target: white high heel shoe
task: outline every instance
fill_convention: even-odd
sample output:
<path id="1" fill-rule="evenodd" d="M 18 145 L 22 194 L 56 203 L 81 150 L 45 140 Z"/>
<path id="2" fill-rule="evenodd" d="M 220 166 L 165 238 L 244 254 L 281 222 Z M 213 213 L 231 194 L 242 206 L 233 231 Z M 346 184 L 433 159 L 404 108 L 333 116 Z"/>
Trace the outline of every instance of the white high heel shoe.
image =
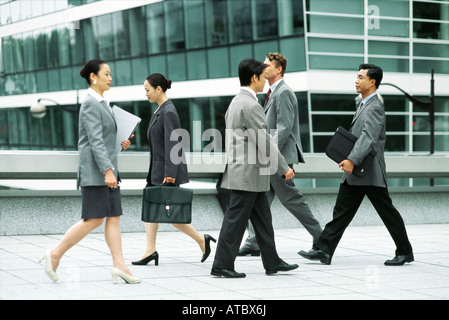
<path id="1" fill-rule="evenodd" d="M 140 278 L 139 278 L 132 276 L 131 276 L 125 272 L 115 267 L 113 267 L 111 273 L 112 273 L 113 283 L 116 284 L 117 284 L 117 277 L 119 277 L 123 279 L 126 283 L 132 284 L 136 284 L 141 282 Z"/>
<path id="2" fill-rule="evenodd" d="M 52 281 L 56 282 L 58 281 L 58 277 L 56 273 L 52 268 L 51 257 L 50 250 L 46 250 L 39 259 L 39 262 L 43 262 L 41 261 L 45 259 L 46 261 L 46 266 L 45 271 L 47 275 Z"/>

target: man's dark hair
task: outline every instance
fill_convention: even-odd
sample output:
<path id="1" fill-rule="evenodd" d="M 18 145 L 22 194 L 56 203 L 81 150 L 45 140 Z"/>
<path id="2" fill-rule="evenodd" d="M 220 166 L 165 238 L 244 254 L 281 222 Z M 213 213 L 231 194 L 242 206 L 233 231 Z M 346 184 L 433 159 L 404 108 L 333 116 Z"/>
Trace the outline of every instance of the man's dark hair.
<path id="1" fill-rule="evenodd" d="M 239 65 L 238 72 L 241 86 L 247 86 L 251 85 L 251 79 L 255 74 L 259 79 L 261 75 L 264 71 L 266 67 L 266 66 L 263 62 L 250 58 L 251 59 L 246 59 L 241 61 Z"/>
<path id="2" fill-rule="evenodd" d="M 378 88 L 383 78 L 383 69 L 373 64 L 362 64 L 359 66 L 359 70 L 364 70 L 368 69 L 367 75 L 368 75 L 370 79 L 374 79 L 375 81 L 376 89 Z"/>

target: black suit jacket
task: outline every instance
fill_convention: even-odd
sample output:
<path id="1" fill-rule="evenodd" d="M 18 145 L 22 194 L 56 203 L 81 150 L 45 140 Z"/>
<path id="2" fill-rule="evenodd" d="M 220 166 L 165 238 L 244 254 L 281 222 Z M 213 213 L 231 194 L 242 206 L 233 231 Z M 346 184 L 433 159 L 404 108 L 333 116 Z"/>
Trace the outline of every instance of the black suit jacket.
<path id="1" fill-rule="evenodd" d="M 186 160 L 184 150 L 182 146 L 182 142 L 176 140 L 174 141 L 171 140 L 171 135 L 174 130 L 181 129 L 179 116 L 172 102 L 169 100 L 162 104 L 155 114 L 151 118 L 147 134 L 148 136 L 150 151 L 150 166 L 147 178 L 147 183 L 151 185 L 158 185 L 162 184 L 164 177 L 172 177 L 176 179 L 175 184 L 178 185 L 189 182 Z M 177 139 L 181 134 L 175 134 Z"/>

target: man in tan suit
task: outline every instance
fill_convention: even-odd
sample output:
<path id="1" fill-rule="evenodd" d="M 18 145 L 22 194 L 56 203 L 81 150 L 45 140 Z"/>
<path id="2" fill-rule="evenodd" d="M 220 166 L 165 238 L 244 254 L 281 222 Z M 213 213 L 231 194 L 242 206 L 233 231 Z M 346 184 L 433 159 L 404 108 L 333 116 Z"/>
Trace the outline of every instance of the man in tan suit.
<path id="1" fill-rule="evenodd" d="M 225 214 L 217 246 L 214 263 L 211 271 L 211 275 L 233 278 L 245 277 L 247 275 L 235 271 L 234 264 L 242 238 L 249 219 L 252 223 L 259 243 L 263 263 L 267 276 L 282 271 L 289 271 L 297 268 L 297 264 L 291 265 L 287 264 L 278 256 L 275 245 L 270 207 L 266 193 L 270 188 L 270 174 L 273 172 L 291 180 L 294 176 L 294 172 L 288 165 L 279 151 L 273 138 L 267 131 L 267 124 L 263 109 L 256 97 L 256 92 L 262 92 L 265 84 L 265 78 L 263 73 L 266 67 L 265 63 L 252 59 L 242 60 L 239 66 L 239 77 L 242 88 L 240 92 L 232 101 L 226 113 L 226 166 L 221 187 L 231 190 L 229 207 Z"/>

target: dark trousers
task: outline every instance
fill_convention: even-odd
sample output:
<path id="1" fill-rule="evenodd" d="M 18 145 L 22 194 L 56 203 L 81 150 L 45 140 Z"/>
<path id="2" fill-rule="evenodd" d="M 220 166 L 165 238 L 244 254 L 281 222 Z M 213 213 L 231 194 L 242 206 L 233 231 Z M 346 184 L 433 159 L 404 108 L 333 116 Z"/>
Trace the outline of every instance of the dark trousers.
<path id="1" fill-rule="evenodd" d="M 229 207 L 225 213 L 217 245 L 213 267 L 234 270 L 234 263 L 249 219 L 254 227 L 260 248 L 263 265 L 266 270 L 277 265 L 282 261 L 279 257 L 275 246 L 274 233 L 270 206 L 265 192 L 251 192 L 231 190 Z"/>
<path id="2" fill-rule="evenodd" d="M 404 222 L 400 214 L 393 205 L 387 188 L 368 186 L 358 186 L 350 185 L 345 181 L 340 187 L 333 213 L 333 219 L 325 227 L 315 247 L 333 255 L 336 248 L 345 230 L 352 220 L 360 206 L 365 195 L 367 196 L 382 220 L 390 234 L 396 246 L 396 255 L 405 255 L 412 252 L 412 247 L 408 238 Z"/>

